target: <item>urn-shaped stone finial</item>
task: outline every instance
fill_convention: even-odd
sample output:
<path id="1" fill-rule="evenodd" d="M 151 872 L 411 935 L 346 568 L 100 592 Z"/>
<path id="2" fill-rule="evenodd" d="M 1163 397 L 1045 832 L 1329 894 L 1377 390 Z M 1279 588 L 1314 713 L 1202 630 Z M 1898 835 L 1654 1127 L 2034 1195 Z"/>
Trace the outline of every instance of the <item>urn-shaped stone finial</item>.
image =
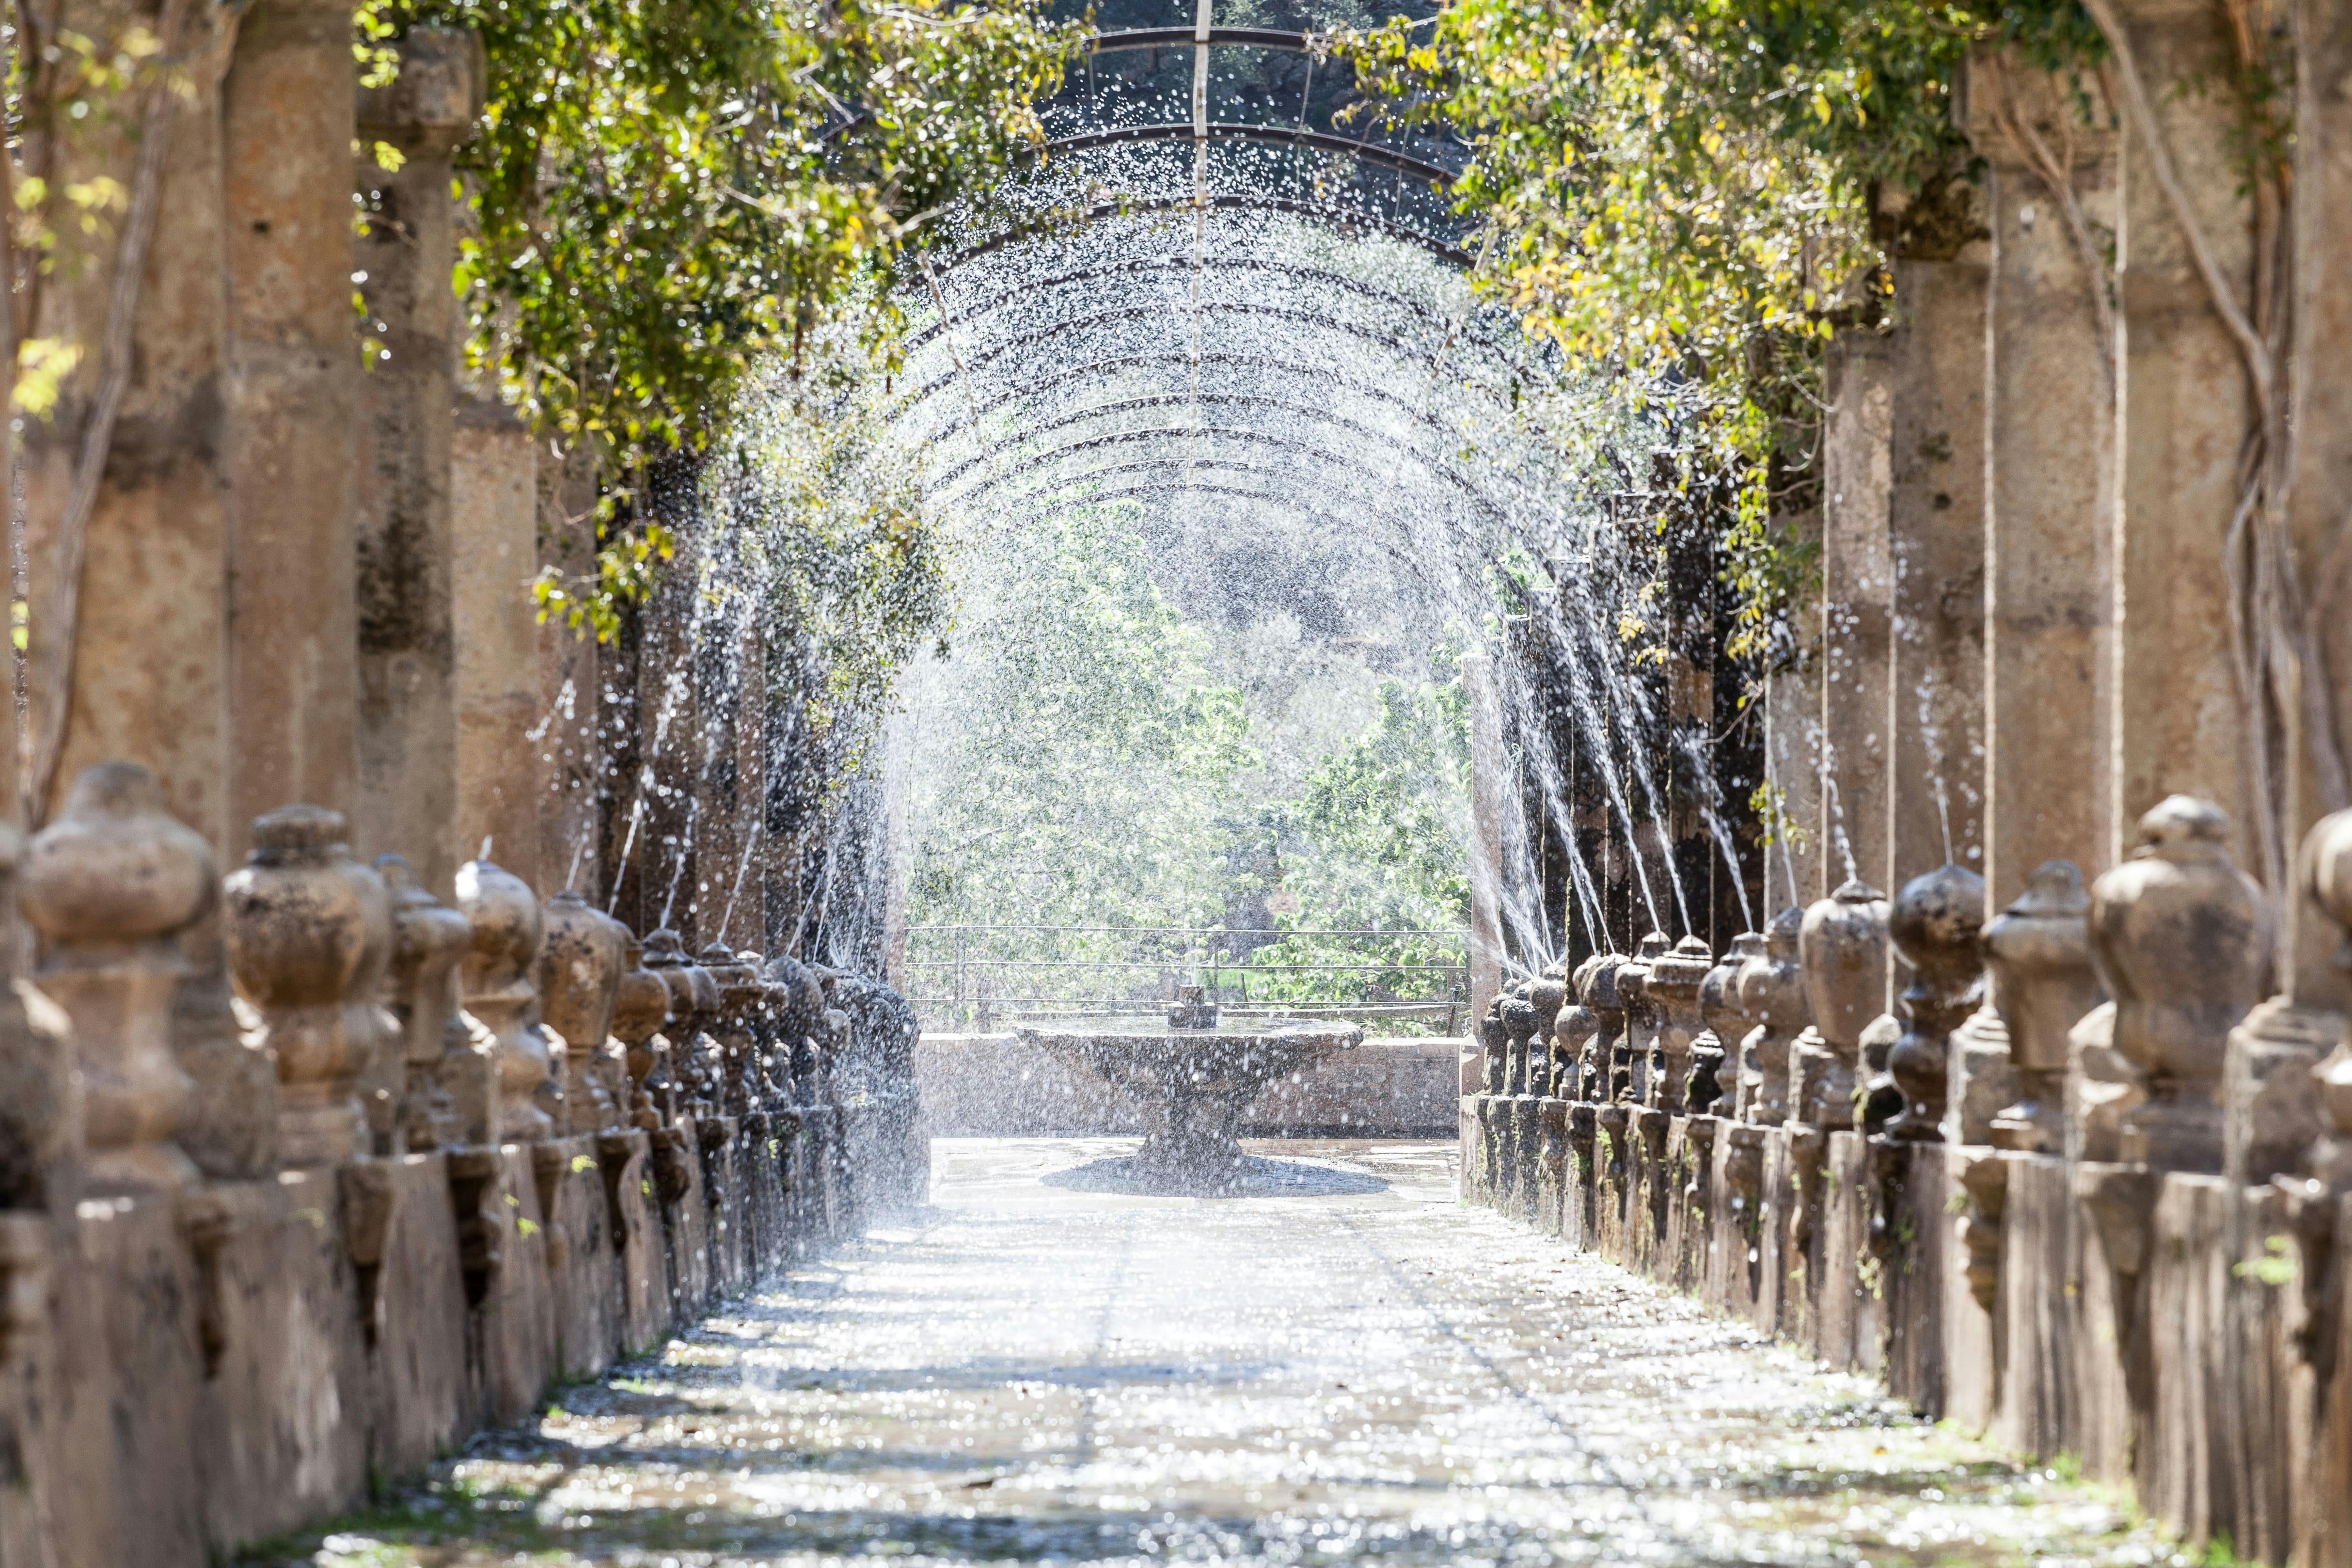
<path id="1" fill-rule="evenodd" d="M 630 1083 L 627 1119 L 630 1125 L 648 1131 L 667 1125 L 675 1111 L 675 1088 L 668 1072 L 667 1042 L 659 1037 L 671 1014 L 670 990 L 660 976 L 644 965 L 644 946 L 633 934 L 625 945 L 622 976 L 616 988 L 612 1033 L 623 1047 Z"/>
<path id="2" fill-rule="evenodd" d="M 2222 1118 L 2219 1094 L 2229 1031 L 2261 998 L 2269 977 L 2270 933 L 2259 889 L 2231 860 L 2227 849 L 2228 818 L 2211 804 L 2190 796 L 2174 795 L 2143 816 L 2133 858 L 2104 873 L 2092 887 L 2087 928 L 2093 964 L 2115 1001 L 2112 1045 L 2143 1078 L 2148 1098 L 2126 1118 L 2122 1132 L 2123 1158 L 2163 1170 L 2215 1173 L 2222 1163 Z"/>
<path id="3" fill-rule="evenodd" d="M 537 1016 L 537 993 L 531 978 L 543 938 L 542 916 L 537 898 L 520 879 L 487 860 L 473 860 L 458 868 L 456 890 L 459 906 L 472 925 L 472 942 L 461 969 L 464 1006 L 495 1039 L 497 1045 L 499 1110 L 497 1138 L 522 1142 L 543 1140 L 559 1132 L 557 1121 L 542 1102 L 553 1071 L 549 1039 Z"/>
<path id="4" fill-rule="evenodd" d="M 1499 995 L 1492 999 L 1476 1026 L 1482 1060 L 1481 1092 L 1489 1097 L 1503 1095 L 1508 1074 L 1508 1036 L 1503 1026 Z"/>
<path id="5" fill-rule="evenodd" d="M 1693 1110 L 1704 1109 L 1714 1114 L 1735 1117 L 1739 1115 L 1744 1043 L 1754 1023 L 1745 1007 L 1740 985 L 1749 965 L 1765 961 L 1765 940 L 1761 932 L 1738 933 L 1723 960 L 1710 970 L 1701 984 L 1698 1005 L 1707 1032 L 1694 1047 Z M 1702 1092 L 1696 1090 L 1701 1064 L 1711 1064 L 1714 1087 Z"/>
<path id="6" fill-rule="evenodd" d="M 71 786 L 59 818 L 33 839 L 26 853 L 20 892 L 22 910 L 47 945 L 37 983 L 72 1019 L 81 1104 L 81 1187 L 94 1196 L 182 1189 L 197 1180 L 196 1168 L 173 1140 L 188 1103 L 192 1084 L 172 1053 L 170 1008 L 187 965 L 171 938 L 202 916 L 215 893 L 215 868 L 205 841 L 165 813 L 152 773 L 136 764 L 113 762 L 85 770 Z"/>
<path id="7" fill-rule="evenodd" d="M 566 1131 L 575 1136 L 616 1129 L 623 1119 L 619 1082 L 625 1072 L 611 1047 L 612 1025 L 631 935 L 619 921 L 593 908 L 575 889 L 566 889 L 548 900 L 543 912 L 544 934 L 536 970 L 543 1023 L 563 1044 Z"/>
<path id="8" fill-rule="evenodd" d="M 1791 1120 L 1828 1131 L 1849 1129 L 1854 1125 L 1853 1101 L 1857 1078 L 1863 1032 L 1885 1009 L 1888 905 L 1883 893 L 1853 879 L 1805 910 L 1800 944 L 1812 1024 L 1799 1038 L 1791 1055 Z"/>
<path id="9" fill-rule="evenodd" d="M 809 968 L 789 954 L 781 954 L 767 963 L 768 979 L 788 989 L 789 999 L 779 1013 L 777 1028 L 789 1058 L 788 1072 L 792 1102 L 799 1106 L 813 1106 L 817 1102 L 818 1037 L 822 1031 L 824 1000 L 821 985 Z"/>
<path id="10" fill-rule="evenodd" d="M 1533 1012 L 1533 1027 L 1529 1041 L 1530 1078 L 1533 1092 L 1549 1097 L 1566 1098 L 1571 1090 L 1552 1045 L 1558 1016 L 1566 1003 L 1566 982 L 1556 963 L 1535 980 L 1528 989 L 1528 999 Z"/>
<path id="11" fill-rule="evenodd" d="M 1596 1100 L 1606 1103 L 1623 1100 L 1630 1092 L 1629 999 L 1621 984 L 1626 970 L 1636 966 L 1624 954 L 1608 953 L 1592 970 L 1584 1005 L 1595 1015 L 1599 1026 L 1587 1054 L 1591 1065 Z"/>
<path id="12" fill-rule="evenodd" d="M 228 962 L 239 993 L 260 1014 L 279 1082 L 278 1138 L 280 1161 L 290 1167 L 341 1163 L 368 1150 L 367 1125 L 356 1089 L 382 1053 L 397 1049 L 378 1004 L 392 942 L 391 896 L 379 873 L 352 858 L 343 814 L 310 805 L 292 805 L 262 816 L 251 825 L 255 848 L 224 889 Z"/>
<path id="13" fill-rule="evenodd" d="M 1778 1125 L 1790 1119 L 1791 1059 L 1795 1044 L 1811 1022 L 1811 1014 L 1801 960 L 1801 932 L 1806 910 L 1791 905 L 1779 912 L 1767 926 L 1765 956 L 1742 972 L 1740 993 L 1743 1010 L 1757 1022 L 1742 1048 L 1754 1064 L 1754 1078 L 1743 1085 L 1746 1121 L 1765 1125 Z"/>
<path id="14" fill-rule="evenodd" d="M 62 1209 L 72 1202 L 82 1148 L 83 1119 L 69 1019 L 53 1001 L 18 976 L 13 917 L 16 879 L 25 858 L 26 841 L 14 825 L 0 819 L 0 1210 Z M 5 1359 L 8 1331 L 14 1315 L 0 1302 L 0 1360 Z M 21 1290 L 22 1280 L 0 1283 Z"/>
<path id="15" fill-rule="evenodd" d="M 1631 1076 L 1624 1099 L 1637 1105 L 1654 1106 L 1663 1060 L 1660 1036 L 1665 1020 L 1660 999 L 1653 994 L 1649 984 L 1654 969 L 1670 956 L 1671 943 L 1663 932 L 1653 931 L 1641 939 L 1633 962 L 1619 971 L 1618 988 L 1625 1003 L 1627 1025 L 1622 1049 Z"/>
<path id="16" fill-rule="evenodd" d="M 1585 1000 L 1591 989 L 1591 976 L 1603 955 L 1593 954 L 1576 966 L 1565 1004 L 1554 1022 L 1554 1053 L 1559 1082 L 1556 1092 L 1563 1098 L 1589 1102 L 1597 1096 L 1596 1079 L 1591 1070 L 1591 1046 L 1600 1030 L 1599 1019 Z"/>
<path id="17" fill-rule="evenodd" d="M 1898 1141 L 1941 1142 L 1948 1089 L 1948 1037 L 1975 1004 L 1980 971 L 1976 938 L 1984 918 L 1985 886 L 1979 874 L 1948 863 L 1907 882 L 1895 899 L 1888 919 L 1888 935 L 1911 971 L 1911 981 L 1898 998 L 1905 1027 L 1888 1054 L 1887 1070 L 1903 1097 L 1904 1108 L 1885 1127 L 1885 1135 Z"/>
<path id="18" fill-rule="evenodd" d="M 374 862 L 391 900 L 392 956 L 385 977 L 384 1004 L 401 1030 L 404 1088 L 396 1116 L 405 1148 L 414 1151 L 443 1150 L 488 1138 L 488 1115 L 467 1116 L 466 1101 L 491 1104 L 495 1064 L 482 1059 L 475 1029 L 457 1006 L 454 975 L 471 942 L 471 926 L 463 914 L 445 905 L 425 889 L 404 858 L 386 854 Z"/>
<path id="19" fill-rule="evenodd" d="M 762 988 L 757 969 L 742 961 L 723 942 L 714 942 L 707 945 L 698 961 L 718 986 L 719 1003 L 718 1017 L 711 1030 L 719 1046 L 722 1100 L 727 1114 L 740 1115 L 751 1110 L 757 1086 L 752 1073 L 757 1045 L 754 1013 L 762 1001 Z"/>
<path id="20" fill-rule="evenodd" d="M 1690 1110 L 1685 1099 L 1692 1070 L 1693 1049 L 1704 1028 L 1700 1007 L 1700 989 L 1711 969 L 1713 955 L 1703 939 L 1687 934 L 1670 950 L 1647 961 L 1644 996 L 1653 1022 L 1652 1081 L 1647 1103 L 1677 1116 Z"/>
<path id="21" fill-rule="evenodd" d="M 717 1019 L 721 999 L 717 981 L 687 952 L 678 932 L 663 928 L 646 938 L 644 962 L 670 988 L 671 1016 L 663 1031 L 670 1071 L 678 1087 L 681 1112 L 700 1117 L 718 1114 L 722 1096 L 715 1043 L 706 1032 Z"/>
<path id="22" fill-rule="evenodd" d="M 1528 1044 L 1535 1028 L 1535 1010 L 1525 997 L 1507 992 L 1498 1001 L 1497 1013 L 1506 1036 L 1505 1094 L 1516 1098 L 1537 1092 L 1531 1084 Z"/>
<path id="23" fill-rule="evenodd" d="M 2034 869 L 2022 895 L 1984 928 L 1982 941 L 1988 971 L 1990 1003 L 2004 1026 L 2011 1061 L 2019 1080 L 2020 1100 L 1998 1111 L 1991 1121 L 1990 1142 L 2003 1149 L 2056 1155 L 2064 1146 L 2064 1103 L 2072 1028 L 2099 1002 L 2099 985 L 2090 962 L 2086 926 L 2089 898 L 2079 870 L 2071 861 L 2053 859 Z"/>

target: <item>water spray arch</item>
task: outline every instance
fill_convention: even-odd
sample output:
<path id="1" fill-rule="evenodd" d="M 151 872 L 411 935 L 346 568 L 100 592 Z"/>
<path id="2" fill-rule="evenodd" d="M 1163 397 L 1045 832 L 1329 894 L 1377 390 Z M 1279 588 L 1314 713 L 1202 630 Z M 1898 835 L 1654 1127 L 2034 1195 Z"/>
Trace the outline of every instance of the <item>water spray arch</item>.
<path id="1" fill-rule="evenodd" d="M 1643 488 L 1550 437 L 1562 399 L 1606 402 L 1470 286 L 1477 248 L 1444 195 L 1465 150 L 1429 137 L 1392 136 L 1369 115 L 1339 129 L 1353 84 L 1301 28 L 1221 27 L 1204 3 L 1189 26 L 1118 26 L 1097 34 L 1067 90 L 1045 110 L 1048 144 L 1024 177 L 980 207 L 953 213 L 902 300 L 909 320 L 898 435 L 922 454 L 927 501 L 952 531 L 971 538 L 1104 502 L 1247 531 L 1277 528 L 1301 550 L 1376 556 L 1403 593 L 1485 632 L 1498 659 L 1505 783 L 1496 789 L 1506 870 L 1497 910 L 1509 958 L 1528 968 L 1596 948 L 1629 948 L 1649 929 L 1724 942 L 1752 921 L 1753 854 L 1715 763 L 1717 716 L 1632 661 L 1614 629 L 1642 567 Z M 1289 62 L 1294 98 L 1239 90 L 1267 56 Z M 1655 437 L 1654 416 L 1618 410 L 1637 447 Z"/>

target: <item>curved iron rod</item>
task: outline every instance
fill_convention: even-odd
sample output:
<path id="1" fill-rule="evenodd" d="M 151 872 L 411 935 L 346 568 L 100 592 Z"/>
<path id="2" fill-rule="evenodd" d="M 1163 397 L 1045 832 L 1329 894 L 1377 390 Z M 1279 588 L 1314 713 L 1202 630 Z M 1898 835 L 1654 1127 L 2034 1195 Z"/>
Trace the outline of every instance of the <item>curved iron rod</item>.
<path id="1" fill-rule="evenodd" d="M 1209 121 L 1205 128 L 1207 141 L 1239 141 L 1286 148 L 1306 147 L 1346 156 L 1421 178 L 1433 185 L 1451 184 L 1459 174 L 1412 155 L 1317 131 L 1234 121 Z M 1188 121 L 1116 127 L 1047 141 L 1045 151 L 1076 152 L 1099 147 L 1145 142 L 1202 140 Z"/>
<path id="2" fill-rule="evenodd" d="M 1466 250 L 1376 213 L 1288 198 L 1228 192 L 1208 197 L 1207 205 L 1213 210 L 1276 212 L 1338 225 L 1362 224 L 1380 228 L 1391 237 L 1417 245 L 1465 271 L 1472 268 L 1475 259 Z M 934 264 L 942 273 L 1042 231 L 1052 231 L 1073 222 L 1070 213 L 1044 213 L 1034 219 L 1012 225 L 1003 232 Z M 1194 212 L 1196 204 L 1191 195 L 1093 204 L 1076 215 L 1076 223 L 1091 223 L 1104 218 L 1161 211 Z"/>
<path id="3" fill-rule="evenodd" d="M 1192 47 L 1202 41 L 1192 27 L 1118 29 L 1091 36 L 1085 46 L 1086 53 L 1096 54 L 1146 47 Z M 1259 47 L 1295 52 L 1307 52 L 1313 45 L 1308 34 L 1265 28 L 1212 27 L 1205 41 L 1212 46 Z"/>
<path id="4" fill-rule="evenodd" d="M 1165 304 L 1104 310 L 1064 320 L 1035 330 L 1002 338 L 980 353 L 967 357 L 961 369 L 964 374 L 993 362 L 1003 354 L 1072 332 L 1116 321 L 1142 319 L 1162 314 L 1167 308 Z M 1340 332 L 1405 357 L 1413 357 L 1400 341 L 1341 321 L 1307 311 L 1243 300 L 1205 300 L 1200 308 L 1205 313 L 1260 316 Z"/>

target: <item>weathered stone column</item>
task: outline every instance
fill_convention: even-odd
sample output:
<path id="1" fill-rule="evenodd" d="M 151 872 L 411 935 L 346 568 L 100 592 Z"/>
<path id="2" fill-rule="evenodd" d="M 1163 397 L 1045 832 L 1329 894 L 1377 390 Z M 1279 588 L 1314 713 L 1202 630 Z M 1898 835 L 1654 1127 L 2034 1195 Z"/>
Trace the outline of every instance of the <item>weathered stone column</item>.
<path id="1" fill-rule="evenodd" d="M 1893 398 L 1888 542 L 1893 578 L 1887 687 L 1891 763 L 1889 859 L 1881 886 L 1897 886 L 1927 868 L 1945 863 L 1982 870 L 1986 334 L 1990 250 L 1971 183 L 1957 177 L 1918 199 L 1901 216 L 1890 371 Z"/>
<path id="2" fill-rule="evenodd" d="M 361 362 L 352 303 L 352 211 L 349 181 L 355 87 L 350 6 L 320 0 L 261 0 L 244 15 L 221 100 L 229 321 L 226 464 L 235 500 L 229 542 L 229 766 L 226 859 L 242 860 L 252 820 L 290 800 L 350 814 L 356 796 L 355 408 Z"/>
<path id="3" fill-rule="evenodd" d="M 454 640 L 456 811 L 448 840 L 453 863 L 488 852 L 536 890 L 562 883 L 565 867 L 543 868 L 540 807 L 541 738 L 533 739 L 541 714 L 539 626 L 530 588 L 538 568 L 536 449 L 528 430 L 510 409 L 478 395 L 458 398 L 452 437 L 450 542 L 461 568 L 451 574 L 451 618 Z"/>
<path id="4" fill-rule="evenodd" d="M 35 334 L 64 339 L 82 351 L 51 418 L 25 422 L 23 470 L 28 587 L 28 712 L 36 766 L 50 769 L 26 805 L 36 824 L 55 816 L 82 770 L 119 758 L 152 769 L 163 809 L 203 836 L 217 856 L 240 830 L 231 826 L 227 625 L 230 500 L 224 458 L 227 320 L 219 70 L 226 62 L 219 32 L 230 16 L 216 6 L 192 6 L 170 53 L 194 65 L 188 80 L 161 99 L 161 172 L 134 314 L 119 327 L 126 353 L 118 361 L 106 349 L 121 229 L 89 241 L 69 232 L 70 253 L 45 285 Z M 56 157 L 54 184 L 106 178 L 133 188 L 143 91 L 123 115 L 67 122 Z M 68 571 L 67 500 L 102 380 L 123 376 L 121 402 L 87 521 L 79 571 Z M 112 37 L 122 14 L 78 0 L 60 9 L 58 25 L 102 39 Z"/>
<path id="5" fill-rule="evenodd" d="M 2113 384 L 2103 325 L 2108 279 L 2085 266 L 2067 209 L 2071 204 L 2090 234 L 2116 222 L 2113 137 L 2082 120 L 2074 85 L 2028 73 L 1995 56 L 1971 58 L 1966 89 L 1970 142 L 1989 163 L 1982 219 L 1990 235 L 1985 384 L 1984 864 L 1989 906 L 2004 906 L 2022 892 L 2029 871 L 2053 858 L 2098 869 L 2112 855 L 2113 510 Z M 2037 149 L 2049 154 L 2060 180 L 2055 193 L 2029 161 Z"/>
<path id="6" fill-rule="evenodd" d="M 2284 917 L 2278 957 L 2280 994 L 2257 1005 L 2232 1037 L 2225 1078 L 2225 1170 L 2239 1184 L 2262 1182 L 2294 1172 L 2325 1121 L 2308 1071 L 2344 1034 L 2346 976 L 2335 958 L 2342 931 L 2314 900 L 2315 825 L 2328 813 L 2350 805 L 2340 781 L 2352 689 L 2352 624 L 2338 611 L 2346 584 L 2327 580 L 2344 522 L 2343 496 L 2352 492 L 2352 384 L 2340 372 L 2352 355 L 2352 96 L 2336 89 L 2352 72 L 2352 17 L 2336 6 L 2308 3 L 2296 6 L 2294 35 L 2297 51 L 2292 255 L 2294 341 L 2286 367 L 2297 432 L 2288 521 L 2300 584 L 2311 612 L 2308 667 L 2298 670 L 2296 695 L 2283 705 L 2284 808 L 2281 826 L 2288 846 L 2300 846 L 2298 863 L 2276 898 Z"/>
<path id="7" fill-rule="evenodd" d="M 1895 571 L 1889 534 L 1895 359 L 1887 335 L 1872 330 L 1840 333 L 1830 349 L 1826 390 L 1830 407 L 1823 423 L 1823 484 L 1822 648 L 1822 857 L 1831 875 L 1888 885 L 1893 737 L 1889 678 Z"/>
<path id="8" fill-rule="evenodd" d="M 2126 120 L 2121 162 L 2121 222 L 2117 230 L 2118 341 L 2116 540 L 2116 767 L 2108 860 L 2122 858 L 2124 826 L 2178 793 L 2210 800 L 2235 827 L 2228 848 L 2238 864 L 2261 869 L 2245 697 L 2235 674 L 2224 552 L 2240 500 L 2240 468 L 2255 410 L 2243 361 L 2197 268 L 2181 221 L 2158 184 L 2151 151 Z M 2252 298 L 2252 210 L 2244 195 L 2238 118 L 2204 87 L 2239 69 L 2225 16 L 2199 0 L 2122 0 L 2116 6 L 2193 216 L 2241 301 Z"/>
<path id="9" fill-rule="evenodd" d="M 401 74 L 391 87 L 362 92 L 358 111 L 362 186 L 375 197 L 354 256 L 373 334 L 383 347 L 362 384 L 358 569 L 360 789 L 355 834 L 364 854 L 397 851 L 411 856 L 420 881 L 437 895 L 453 888 L 452 826 L 457 816 L 452 510 L 455 300 L 450 282 L 455 256 L 451 188 L 453 151 L 468 132 L 482 102 L 484 68 L 478 42 L 469 32 L 418 27 L 403 42 Z M 370 144 L 380 140 L 396 149 L 404 161 L 396 172 L 377 167 Z"/>
<path id="10" fill-rule="evenodd" d="M 612 678 L 634 698 L 635 679 L 610 673 L 623 660 L 608 660 L 610 648 L 551 618 L 538 628 L 539 735 L 534 743 L 539 765 L 537 808 L 541 844 L 538 861 L 549 879 L 577 889 L 601 907 L 608 907 L 610 889 L 603 879 L 603 803 L 608 759 L 625 752 L 631 738 L 600 731 L 605 680 Z M 593 555 L 596 495 L 596 449 L 592 443 L 562 455 L 543 453 L 536 462 L 539 564 L 573 573 Z M 631 703 L 625 710 L 632 722 L 644 711 Z"/>

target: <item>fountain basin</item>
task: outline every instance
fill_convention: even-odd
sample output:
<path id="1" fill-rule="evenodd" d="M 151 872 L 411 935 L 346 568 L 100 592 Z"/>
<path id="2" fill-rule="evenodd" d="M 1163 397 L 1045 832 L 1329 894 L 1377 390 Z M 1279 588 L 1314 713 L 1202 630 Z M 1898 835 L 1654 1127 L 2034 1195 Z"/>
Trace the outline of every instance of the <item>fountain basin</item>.
<path id="1" fill-rule="evenodd" d="M 1129 1169 L 1139 1185 L 1166 1192 L 1211 1193 L 1234 1190 L 1244 1166 L 1236 1131 L 1243 1112 L 1270 1085 L 1362 1042 L 1360 1027 L 1319 1020 L 1224 1020 L 1210 1028 L 1172 1028 L 1162 1019 L 1139 1017 L 1020 1027 L 1023 1045 L 1048 1051 L 1066 1064 L 1100 1076 L 1136 1108 L 1146 1130 L 1144 1141 Z"/>

